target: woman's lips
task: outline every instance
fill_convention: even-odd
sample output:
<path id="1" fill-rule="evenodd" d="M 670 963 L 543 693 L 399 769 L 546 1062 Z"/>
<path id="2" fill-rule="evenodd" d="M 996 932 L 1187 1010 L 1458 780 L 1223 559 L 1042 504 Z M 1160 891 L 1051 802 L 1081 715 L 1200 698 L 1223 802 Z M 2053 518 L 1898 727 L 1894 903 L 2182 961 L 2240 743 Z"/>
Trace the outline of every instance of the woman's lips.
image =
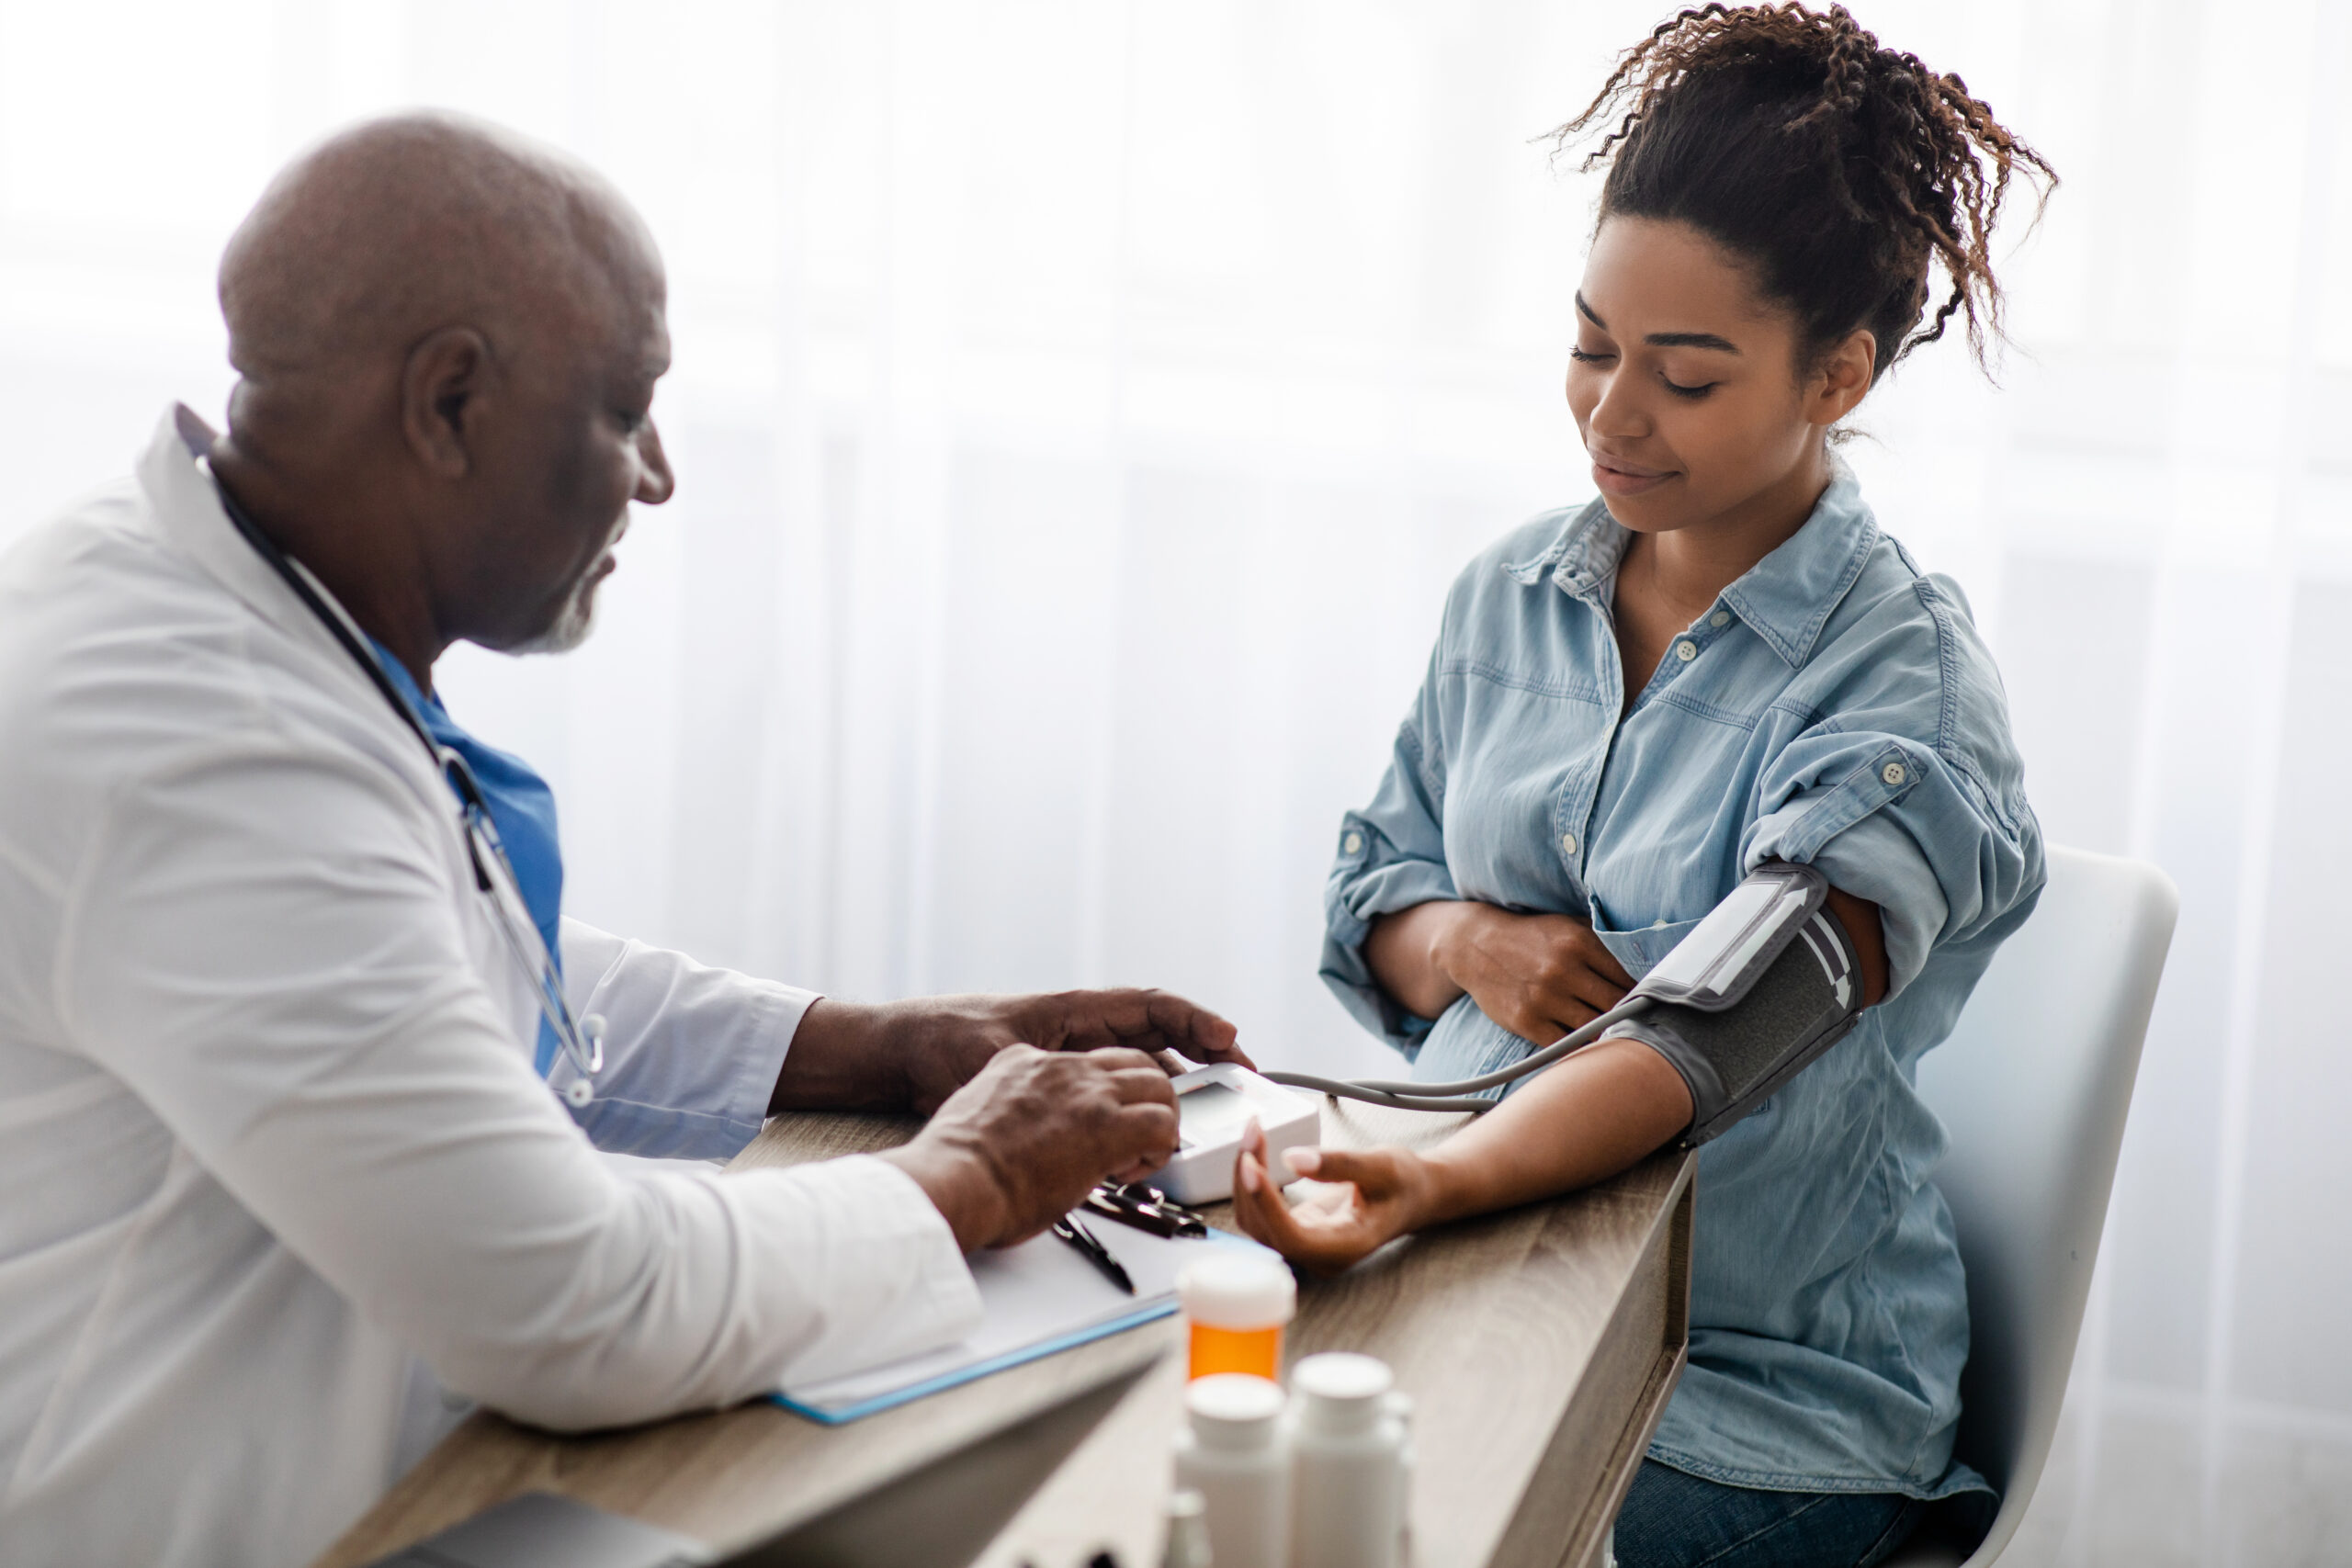
<path id="1" fill-rule="evenodd" d="M 1633 496 L 1646 492 L 1679 476 L 1674 471 L 1661 471 L 1595 455 L 1592 461 L 1593 482 L 1606 494 L 1615 496 Z"/>

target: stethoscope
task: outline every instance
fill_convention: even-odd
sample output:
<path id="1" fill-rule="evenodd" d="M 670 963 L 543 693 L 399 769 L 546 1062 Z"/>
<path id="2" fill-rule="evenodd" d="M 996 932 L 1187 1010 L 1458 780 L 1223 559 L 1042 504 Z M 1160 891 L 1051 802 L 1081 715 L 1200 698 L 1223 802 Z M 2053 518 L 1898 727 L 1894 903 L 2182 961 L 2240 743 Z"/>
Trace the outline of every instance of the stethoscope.
<path id="1" fill-rule="evenodd" d="M 227 516 L 244 540 L 273 570 L 359 667 L 425 750 L 448 782 L 458 801 L 460 826 L 478 889 L 489 897 L 504 944 L 524 974 L 532 979 L 539 1010 L 578 1076 L 556 1090 L 572 1108 L 584 1108 L 594 1099 L 593 1077 L 603 1069 L 604 1020 L 593 1013 L 576 1021 L 562 993 L 560 974 L 530 913 L 475 774 L 462 755 L 435 740 L 421 717 L 345 621 L 219 482 L 216 474 L 212 484 Z M 212 433 L 183 411 L 179 431 L 196 457 L 209 459 Z"/>

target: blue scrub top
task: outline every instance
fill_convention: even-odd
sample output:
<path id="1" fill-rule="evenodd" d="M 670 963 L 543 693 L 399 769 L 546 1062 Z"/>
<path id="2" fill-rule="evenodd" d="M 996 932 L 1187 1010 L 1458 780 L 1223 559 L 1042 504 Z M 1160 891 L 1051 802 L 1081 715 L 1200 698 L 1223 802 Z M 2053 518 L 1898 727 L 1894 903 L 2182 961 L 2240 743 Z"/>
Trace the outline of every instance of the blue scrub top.
<path id="1" fill-rule="evenodd" d="M 435 740 L 458 753 L 472 770 L 526 904 L 560 974 L 561 964 L 560 931 L 563 875 L 555 799 L 549 785 L 526 761 L 514 754 L 485 744 L 457 725 L 437 696 L 423 694 L 407 667 L 372 637 L 368 639 L 379 665 L 415 711 Z M 560 1044 L 552 1026 L 541 1017 L 534 1060 L 543 1077 L 552 1067 Z"/>
<path id="2" fill-rule="evenodd" d="M 1690 1473 L 1756 1489 L 1947 1495 L 1985 1484 L 1951 1457 L 1969 1333 L 1963 1278 L 1950 1211 L 1930 1179 L 1946 1136 L 1915 1090 L 1916 1062 L 1946 1036 L 1996 946 L 2029 916 L 2044 880 L 2042 851 L 1996 670 L 1955 584 L 1924 573 L 1877 525 L 1843 465 L 1805 524 L 1678 637 L 1629 711 L 1611 617 L 1616 570 L 1630 536 L 1599 502 L 1539 516 L 1476 558 L 1453 585 L 1426 679 L 1372 804 L 1344 818 L 1328 893 L 1323 976 L 1357 1019 L 1401 1050 L 1426 1082 L 1481 1075 L 1531 1052 L 1463 998 L 1435 1021 L 1411 1017 L 1378 987 L 1363 956 L 1373 919 L 1428 900 L 1463 898 L 1582 918 L 1632 975 L 1642 976 L 1752 869 L 1770 858 L 1816 864 L 1835 886 L 1882 907 L 1894 990 L 1845 1039 L 1699 1155 L 1688 1369 L 1657 1431 L 1650 1456 Z"/>

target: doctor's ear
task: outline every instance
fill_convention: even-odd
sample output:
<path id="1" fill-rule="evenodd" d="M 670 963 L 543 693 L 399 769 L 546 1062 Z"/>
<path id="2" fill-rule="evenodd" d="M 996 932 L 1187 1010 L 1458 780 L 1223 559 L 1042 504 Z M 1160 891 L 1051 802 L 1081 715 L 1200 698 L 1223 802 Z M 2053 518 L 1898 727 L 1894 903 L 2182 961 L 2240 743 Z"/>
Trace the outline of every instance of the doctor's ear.
<path id="1" fill-rule="evenodd" d="M 402 433 L 412 452 L 436 478 L 463 479 L 471 470 L 471 434 L 468 423 L 492 373 L 492 357 L 485 338 L 472 328 L 452 326 L 435 331 L 412 348 L 403 366 L 400 389 Z"/>

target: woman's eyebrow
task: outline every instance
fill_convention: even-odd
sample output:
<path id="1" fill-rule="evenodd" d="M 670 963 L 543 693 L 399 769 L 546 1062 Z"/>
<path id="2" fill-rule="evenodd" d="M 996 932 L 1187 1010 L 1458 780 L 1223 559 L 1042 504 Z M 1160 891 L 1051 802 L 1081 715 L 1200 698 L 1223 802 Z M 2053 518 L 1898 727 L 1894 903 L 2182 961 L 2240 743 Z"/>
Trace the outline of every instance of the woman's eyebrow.
<path id="1" fill-rule="evenodd" d="M 1737 355 L 1742 352 L 1736 344 L 1716 334 L 1704 333 L 1669 332 L 1647 333 L 1644 342 L 1652 346 L 1701 348 Z M 1606 332 L 1607 325 L 1577 290 L 1574 295 L 1577 310 L 1597 328 Z"/>
<path id="2" fill-rule="evenodd" d="M 1742 352 L 1736 345 L 1714 333 L 1678 332 L 1674 333 L 1654 333 L 1646 335 L 1645 342 L 1653 346 L 1692 347 L 1719 351 L 1736 355 Z"/>

